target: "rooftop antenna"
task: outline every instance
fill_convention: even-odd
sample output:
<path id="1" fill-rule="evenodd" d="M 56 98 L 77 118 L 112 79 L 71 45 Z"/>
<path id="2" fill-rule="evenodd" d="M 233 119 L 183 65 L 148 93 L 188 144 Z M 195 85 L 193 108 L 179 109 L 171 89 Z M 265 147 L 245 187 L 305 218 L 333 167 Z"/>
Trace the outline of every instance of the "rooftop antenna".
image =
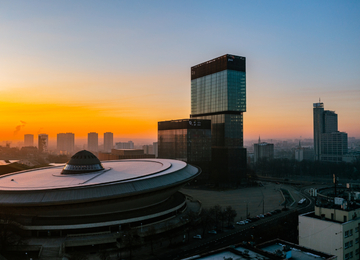
<path id="1" fill-rule="evenodd" d="M 321 103 L 321 100 L 319 96 L 319 103 Z"/>

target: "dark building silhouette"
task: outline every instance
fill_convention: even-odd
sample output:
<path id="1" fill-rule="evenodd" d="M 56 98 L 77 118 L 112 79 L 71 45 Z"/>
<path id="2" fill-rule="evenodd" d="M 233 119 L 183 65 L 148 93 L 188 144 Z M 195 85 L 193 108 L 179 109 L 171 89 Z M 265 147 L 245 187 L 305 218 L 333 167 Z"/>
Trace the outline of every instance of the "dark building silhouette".
<path id="1" fill-rule="evenodd" d="M 181 160 L 199 167 L 202 169 L 202 173 L 199 178 L 204 179 L 209 179 L 209 169 L 211 158 L 211 120 L 185 119 L 180 120 L 175 120 L 158 122 L 158 154 L 159 158 L 164 158 Z"/>
<path id="2" fill-rule="evenodd" d="M 347 133 L 338 131 L 338 119 L 337 115 L 334 111 L 324 110 L 324 104 L 321 102 L 313 104 L 313 115 L 314 137 L 314 144 L 315 160 L 333 162 L 340 162 L 343 160 L 343 156 L 347 153 L 348 146 Z"/>
<path id="3" fill-rule="evenodd" d="M 191 119 L 206 119 L 211 120 L 212 148 L 212 163 L 210 180 L 217 183 L 239 183 L 246 173 L 246 150 L 243 146 L 243 112 L 246 112 L 246 58 L 244 57 L 227 54 L 192 67 L 191 70 Z"/>

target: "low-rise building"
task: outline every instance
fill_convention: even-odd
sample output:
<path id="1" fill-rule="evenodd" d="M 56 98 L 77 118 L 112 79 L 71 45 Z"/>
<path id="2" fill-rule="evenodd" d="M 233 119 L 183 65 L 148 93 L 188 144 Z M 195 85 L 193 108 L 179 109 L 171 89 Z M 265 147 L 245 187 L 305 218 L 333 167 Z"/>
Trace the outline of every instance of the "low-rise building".
<path id="1" fill-rule="evenodd" d="M 337 256 L 337 260 L 359 259 L 359 236 L 360 214 L 360 207 L 354 203 L 348 202 L 340 198 L 334 198 L 334 204 L 329 204 L 325 206 L 315 206 L 315 211 L 313 212 L 303 214 L 299 216 L 299 243 L 300 245 L 331 254 Z"/>

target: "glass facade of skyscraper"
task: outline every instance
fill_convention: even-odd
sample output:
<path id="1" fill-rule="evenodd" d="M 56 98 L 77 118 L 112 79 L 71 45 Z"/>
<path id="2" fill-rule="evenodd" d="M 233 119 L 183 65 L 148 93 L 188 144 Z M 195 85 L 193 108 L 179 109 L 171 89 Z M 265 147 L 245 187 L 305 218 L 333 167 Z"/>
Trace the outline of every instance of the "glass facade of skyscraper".
<path id="1" fill-rule="evenodd" d="M 164 121 L 158 123 L 158 154 L 159 158 L 165 158 L 182 160 L 190 163 L 199 162 L 209 162 L 211 159 L 211 125 L 209 120 L 199 120 L 184 119 L 180 120 Z"/>
<path id="2" fill-rule="evenodd" d="M 192 67 L 191 70 L 191 118 L 202 119 L 211 119 L 212 149 L 212 175 L 214 181 L 235 182 L 239 182 L 246 172 L 246 150 L 243 146 L 243 112 L 246 112 L 246 61 L 245 57 L 231 55 L 227 54 Z"/>
<path id="3" fill-rule="evenodd" d="M 214 113 L 229 111 L 246 112 L 246 77 L 245 72 L 239 71 L 226 70 L 216 73 L 192 80 L 191 85 L 191 113 L 193 116 L 201 114 Z"/>

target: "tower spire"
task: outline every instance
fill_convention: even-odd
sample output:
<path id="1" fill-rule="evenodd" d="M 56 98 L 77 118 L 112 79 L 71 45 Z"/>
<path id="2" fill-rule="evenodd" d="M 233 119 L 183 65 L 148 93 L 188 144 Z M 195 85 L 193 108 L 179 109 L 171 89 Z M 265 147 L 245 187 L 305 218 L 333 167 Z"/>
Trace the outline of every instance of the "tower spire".
<path id="1" fill-rule="evenodd" d="M 261 143 L 260 136 L 259 134 L 258 144 L 259 143 L 260 144 Z"/>

